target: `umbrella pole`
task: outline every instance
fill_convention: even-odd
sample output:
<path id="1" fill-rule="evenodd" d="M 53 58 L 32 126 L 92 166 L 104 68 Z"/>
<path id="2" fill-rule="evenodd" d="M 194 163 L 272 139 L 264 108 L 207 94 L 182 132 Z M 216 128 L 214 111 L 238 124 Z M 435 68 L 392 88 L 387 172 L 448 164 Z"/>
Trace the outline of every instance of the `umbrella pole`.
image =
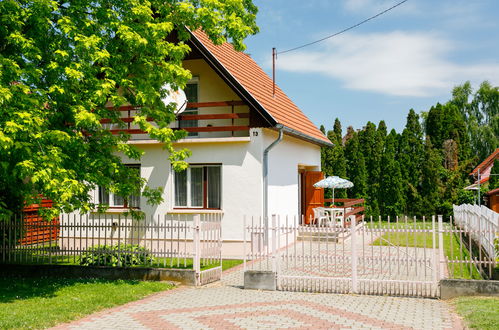
<path id="1" fill-rule="evenodd" d="M 332 205 L 334 208 L 334 190 L 335 190 L 333 187 L 332 201 Z"/>

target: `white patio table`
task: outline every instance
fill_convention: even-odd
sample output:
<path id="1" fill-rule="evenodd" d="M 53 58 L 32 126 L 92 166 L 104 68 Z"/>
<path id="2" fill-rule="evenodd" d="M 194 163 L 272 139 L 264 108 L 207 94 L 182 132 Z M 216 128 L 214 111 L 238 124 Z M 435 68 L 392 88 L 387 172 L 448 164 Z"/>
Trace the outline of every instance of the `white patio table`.
<path id="1" fill-rule="evenodd" d="M 329 213 L 329 217 L 336 226 L 337 220 L 339 220 L 339 223 L 343 229 L 344 227 L 344 213 L 345 209 L 343 208 L 335 207 L 331 207 L 329 208 L 324 208 L 324 212 L 325 211 Z"/>

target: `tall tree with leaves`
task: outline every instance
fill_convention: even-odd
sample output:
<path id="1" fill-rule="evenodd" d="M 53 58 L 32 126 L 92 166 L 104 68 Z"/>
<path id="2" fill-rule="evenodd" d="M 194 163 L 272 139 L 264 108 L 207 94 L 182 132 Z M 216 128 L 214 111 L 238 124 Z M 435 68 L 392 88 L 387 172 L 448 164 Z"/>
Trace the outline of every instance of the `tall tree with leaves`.
<path id="1" fill-rule="evenodd" d="M 445 150 L 446 142 L 450 140 L 454 141 L 457 146 L 456 151 L 458 160 L 465 160 L 469 158 L 469 140 L 465 121 L 463 116 L 456 105 L 448 103 L 444 105 L 438 104 L 430 109 L 426 122 L 426 135 L 430 136 L 433 146 L 443 151 Z"/>
<path id="2" fill-rule="evenodd" d="M 364 156 L 360 147 L 359 140 L 359 134 L 349 127 L 346 135 L 350 138 L 346 141 L 345 148 L 345 155 L 347 167 L 347 177 L 354 185 L 352 188 L 348 189 L 348 196 L 351 198 L 366 198 L 367 194 L 367 173 Z"/>
<path id="3" fill-rule="evenodd" d="M 477 159 L 483 159 L 495 150 L 499 145 L 499 87 L 492 86 L 488 81 L 484 81 L 480 86 L 476 92 L 474 92 L 470 82 L 466 81 L 463 85 L 457 86 L 453 89 L 451 103 L 457 106 L 459 110 L 465 119 L 468 136 L 470 141 L 471 155 L 476 155 Z"/>
<path id="4" fill-rule="evenodd" d="M 405 127 L 401 135 L 400 142 L 398 159 L 400 166 L 403 184 L 403 191 L 406 202 L 405 214 L 414 215 L 419 215 L 421 210 L 421 197 L 420 192 L 422 163 L 424 154 L 423 133 L 418 115 L 412 108 L 408 114 Z"/>
<path id="5" fill-rule="evenodd" d="M 424 151 L 424 156 L 421 177 L 421 185 L 422 207 L 424 214 L 428 216 L 436 214 L 441 202 L 440 196 L 441 188 L 441 184 L 440 175 L 443 170 L 441 155 L 438 149 L 433 148 L 430 137 L 428 135 L 425 140 Z"/>
<path id="6" fill-rule="evenodd" d="M 129 136 L 111 134 L 100 122 L 100 118 L 110 118 L 114 124 L 123 125 L 115 108 L 124 104 L 141 107 L 132 121 L 153 138 L 163 143 L 174 169 L 186 168 L 183 160 L 189 153 L 185 150 L 174 150 L 172 142 L 184 136 L 185 132 L 170 130 L 169 125 L 174 118 L 175 104 L 164 105 L 161 100 L 169 91 L 164 87 L 168 82 L 174 88 L 183 87 L 191 77 L 191 73 L 182 67 L 182 61 L 190 50 L 186 42 L 189 37 L 188 28 L 192 30 L 203 29 L 216 45 L 230 40 L 239 51 L 244 49 L 243 38 L 257 32 L 255 17 L 257 10 L 251 0 L 209 1 L 186 0 L 180 1 L 151 0 L 147 1 L 127 0 L 116 1 L 102 0 L 58 1 L 42 0 L 20 1 L 0 1 L 0 146 L 0 214 L 10 214 L 26 203 L 36 200 L 40 194 L 55 201 L 49 215 L 54 216 L 60 211 L 89 210 L 94 207 L 89 198 L 89 191 L 99 185 L 121 196 L 127 196 L 143 187 L 145 182 L 138 177 L 136 172 L 125 167 L 115 153 L 119 152 L 137 161 L 143 152 L 126 142 Z M 157 202 L 162 193 L 156 187 L 141 189 L 150 202 Z M 156 127 L 147 119 L 153 117 Z"/>
<path id="7" fill-rule="evenodd" d="M 379 181 L 382 150 L 382 142 L 379 138 L 378 133 L 376 129 L 376 125 L 371 122 L 368 122 L 362 131 L 359 132 L 360 147 L 365 158 L 366 169 L 367 173 L 367 213 L 374 216 L 378 216 L 379 214 L 378 196 L 379 186 Z"/>
<path id="8" fill-rule="evenodd" d="M 383 216 L 392 216 L 401 215 L 404 208 L 405 199 L 404 201 L 403 182 L 400 166 L 396 156 L 398 143 L 398 135 L 393 128 L 387 137 L 385 147 L 382 156 L 380 182 L 380 195 L 384 197 L 379 201 L 380 207 L 380 211 Z"/>

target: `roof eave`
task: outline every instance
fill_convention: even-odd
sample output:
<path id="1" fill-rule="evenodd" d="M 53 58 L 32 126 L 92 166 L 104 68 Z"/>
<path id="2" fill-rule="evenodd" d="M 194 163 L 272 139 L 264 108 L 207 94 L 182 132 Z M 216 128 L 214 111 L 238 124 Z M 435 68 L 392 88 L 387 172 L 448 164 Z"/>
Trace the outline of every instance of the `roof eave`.
<path id="1" fill-rule="evenodd" d="M 327 142 L 325 141 L 311 136 L 296 130 L 283 125 L 282 127 L 285 134 L 286 133 L 292 136 L 296 137 L 321 146 L 330 147 L 334 146 L 335 145 L 331 142 Z M 276 127 L 273 128 L 277 129 Z"/>

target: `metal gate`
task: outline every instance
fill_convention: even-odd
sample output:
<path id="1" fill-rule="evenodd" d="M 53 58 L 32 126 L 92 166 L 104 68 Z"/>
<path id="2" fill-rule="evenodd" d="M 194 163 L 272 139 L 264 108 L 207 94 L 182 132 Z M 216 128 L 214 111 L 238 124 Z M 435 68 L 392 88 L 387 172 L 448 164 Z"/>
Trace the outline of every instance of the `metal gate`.
<path id="1" fill-rule="evenodd" d="M 495 260 L 491 258 L 478 259 L 470 254 L 463 240 L 455 241 L 456 235 L 467 237 L 464 230 L 453 225 L 452 221 L 444 223 L 442 215 L 430 219 L 386 218 L 383 222 L 380 217 L 376 222 L 373 218 L 357 220 L 353 217 L 342 226 L 329 224 L 321 226 L 308 226 L 298 225 L 295 218 L 282 218 L 273 216 L 267 233 L 260 219 L 250 219 L 245 225 L 247 246 L 245 265 L 246 269 L 274 271 L 276 275 L 278 290 L 290 291 L 347 293 L 389 295 L 421 297 L 439 297 L 439 279 L 450 277 L 448 265 L 457 266 L 467 263 L 491 268 Z M 264 246 L 262 238 L 266 233 L 269 237 L 269 244 Z M 451 246 L 450 256 L 448 249 L 449 241 Z M 461 244 L 457 250 L 453 244 Z M 455 253 L 451 251 L 461 251 L 461 255 Z"/>

